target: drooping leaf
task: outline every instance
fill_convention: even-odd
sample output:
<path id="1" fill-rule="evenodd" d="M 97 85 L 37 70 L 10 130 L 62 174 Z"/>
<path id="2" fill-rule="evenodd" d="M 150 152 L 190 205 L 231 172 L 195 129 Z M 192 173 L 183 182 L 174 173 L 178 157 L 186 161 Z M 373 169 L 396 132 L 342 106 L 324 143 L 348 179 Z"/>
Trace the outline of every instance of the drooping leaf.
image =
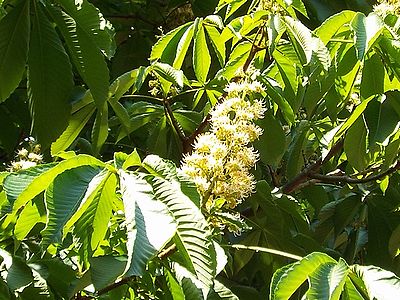
<path id="1" fill-rule="evenodd" d="M 95 17 L 91 12 L 87 14 L 88 11 L 84 9 L 77 11 L 82 11 L 82 14 L 75 11 L 77 9 L 71 9 L 72 16 L 58 8 L 51 9 L 52 15 L 65 40 L 74 63 L 81 76 L 90 89 L 97 107 L 101 109 L 108 96 L 109 76 L 109 72 L 103 55 L 96 42 L 95 35 L 90 32 L 96 32 L 99 26 L 98 19 L 99 16 L 97 12 Z M 72 2 L 61 0 L 68 6 L 75 6 Z"/>
<path id="2" fill-rule="evenodd" d="M 224 66 L 226 57 L 226 49 L 225 44 L 219 32 L 215 27 L 211 26 L 204 26 L 209 37 L 211 42 L 211 44 L 218 58 L 219 62 L 221 66 Z"/>
<path id="3" fill-rule="evenodd" d="M 37 134 L 40 143 L 45 147 L 55 140 L 67 126 L 68 118 L 70 114 L 70 108 L 69 99 L 73 85 L 73 77 L 71 64 L 62 44 L 53 26 L 44 13 L 40 3 L 33 4 L 33 11 L 34 11 L 28 62 L 28 92 L 32 122 L 33 133 Z"/>
<path id="4" fill-rule="evenodd" d="M 154 155 L 150 155 L 142 162 L 149 170 L 153 170 L 155 176 L 152 182 L 153 187 L 156 198 L 160 200 L 167 205 L 168 209 L 177 223 L 177 231 L 174 239 L 180 252 L 182 252 L 185 260 L 185 266 L 206 286 L 212 286 L 212 282 L 215 275 L 216 267 L 216 256 L 214 248 L 210 238 L 210 234 L 207 223 L 200 210 L 191 199 L 196 199 L 192 195 L 199 197 L 196 189 L 194 185 L 189 185 L 179 178 L 171 164 Z"/>
<path id="5" fill-rule="evenodd" d="M 18 173 L 13 173 L 7 176 L 7 177 L 4 181 L 4 187 L 8 199 L 13 206 L 13 209 L 16 210 L 25 205 L 27 202 L 46 189 L 54 179 L 58 175 L 67 170 L 82 166 L 92 165 L 93 166 L 105 167 L 105 164 L 93 157 L 86 155 L 78 155 L 76 156 L 61 162 L 57 164 L 55 163 L 40 165 L 24 170 Z"/>
<path id="6" fill-rule="evenodd" d="M 99 257 L 94 257 L 90 259 L 91 268 L 90 269 L 91 278 L 94 286 L 97 291 L 112 283 L 122 274 L 126 265 L 126 257 L 104 256 Z"/>
<path id="7" fill-rule="evenodd" d="M 286 27 L 294 38 L 294 42 L 299 44 L 299 47 L 296 48 L 297 52 L 304 64 L 310 63 L 312 57 L 313 49 L 313 39 L 311 31 L 304 25 L 299 21 L 294 20 L 290 17 L 285 17 L 284 19 Z"/>
<path id="8" fill-rule="evenodd" d="M 86 192 L 92 179 L 99 173 L 100 169 L 89 166 L 82 166 L 64 172 L 57 176 L 46 191 L 45 198 L 48 216 L 46 227 L 42 232 L 42 247 L 46 248 L 50 243 L 57 242 L 55 243 L 61 242 L 64 227 L 80 206 Z"/>
<path id="9" fill-rule="evenodd" d="M 24 72 L 27 59 L 30 30 L 30 19 L 29 0 L 25 0 L 20 2 L 16 7 L 0 20 L 0 79 L 0 103 L 6 100 L 19 84 L 22 78 Z"/>
<path id="10" fill-rule="evenodd" d="M 128 276 L 133 275 L 143 275 L 147 263 L 156 253 L 162 249 L 175 233 L 176 229 L 176 224 L 165 204 L 154 197 L 153 190 L 150 184 L 140 175 L 120 170 L 120 177 L 122 198 L 124 203 L 127 226 L 127 239 L 128 259 L 124 274 Z"/>

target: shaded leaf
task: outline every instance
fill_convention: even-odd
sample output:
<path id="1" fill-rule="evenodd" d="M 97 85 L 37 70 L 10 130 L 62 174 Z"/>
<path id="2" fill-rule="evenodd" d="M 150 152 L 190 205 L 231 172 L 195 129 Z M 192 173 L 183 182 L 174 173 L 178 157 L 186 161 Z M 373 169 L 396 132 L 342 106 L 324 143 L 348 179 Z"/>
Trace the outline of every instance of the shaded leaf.
<path id="1" fill-rule="evenodd" d="M 30 21 L 29 0 L 21 1 L 21 2 L 4 17 L 0 21 L 0 79 L 0 102 L 6 100 L 19 84 L 25 70 L 25 66 L 27 59 L 30 30 Z"/>

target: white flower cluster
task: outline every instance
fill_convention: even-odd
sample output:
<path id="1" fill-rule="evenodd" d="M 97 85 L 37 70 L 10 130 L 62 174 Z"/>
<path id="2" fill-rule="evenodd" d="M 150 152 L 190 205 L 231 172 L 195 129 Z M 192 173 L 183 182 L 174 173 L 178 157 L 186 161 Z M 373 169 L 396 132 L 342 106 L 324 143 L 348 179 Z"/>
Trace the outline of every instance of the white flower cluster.
<path id="1" fill-rule="evenodd" d="M 195 182 L 203 200 L 204 206 L 208 211 L 223 206 L 230 208 L 236 207 L 242 200 L 250 195 L 254 188 L 255 180 L 249 171 L 255 164 L 258 159 L 258 153 L 249 145 L 262 134 L 262 129 L 255 124 L 254 120 L 261 118 L 266 110 L 262 101 L 258 100 L 250 100 L 248 96 L 263 91 L 262 85 L 256 81 L 245 79 L 240 82 L 232 82 L 226 87 L 227 96 L 223 102 L 217 104 L 211 112 L 210 131 L 199 136 L 194 145 L 193 153 L 184 157 L 181 169 Z"/>
<path id="2" fill-rule="evenodd" d="M 43 157 L 40 153 L 39 155 L 40 147 L 41 146 L 36 145 L 31 152 L 24 148 L 20 149 L 17 153 L 17 158 L 15 161 L 11 162 L 11 165 L 9 169 L 10 171 L 15 172 L 20 170 L 27 169 L 43 162 Z"/>
<path id="3" fill-rule="evenodd" d="M 396 0 L 382 0 L 377 2 L 379 3 L 373 6 L 373 11 L 384 19 L 387 15 L 391 14 L 398 15 L 400 14 L 400 3 Z"/>

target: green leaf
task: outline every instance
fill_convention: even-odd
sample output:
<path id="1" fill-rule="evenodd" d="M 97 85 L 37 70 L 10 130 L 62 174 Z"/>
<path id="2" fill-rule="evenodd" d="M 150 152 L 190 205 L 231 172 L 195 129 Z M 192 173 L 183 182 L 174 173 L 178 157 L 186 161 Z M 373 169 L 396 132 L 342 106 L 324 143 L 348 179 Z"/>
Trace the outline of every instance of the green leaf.
<path id="1" fill-rule="evenodd" d="M 188 82 L 186 78 L 181 70 L 178 70 L 167 64 L 163 63 L 157 63 L 159 62 L 152 64 L 152 70 L 158 75 L 165 80 L 171 83 L 176 85 L 181 88 Z M 167 89 L 166 92 L 168 91 Z"/>
<path id="2" fill-rule="evenodd" d="M 342 29 L 345 24 L 350 24 L 356 13 L 352 11 L 346 10 L 344 10 L 328 18 L 315 30 L 315 34 L 319 37 L 324 44 L 327 44 L 333 36 L 337 33 L 339 29 Z"/>
<path id="3" fill-rule="evenodd" d="M 215 27 L 211 26 L 204 26 L 210 39 L 212 47 L 213 47 L 218 59 L 221 66 L 224 66 L 226 58 L 226 50 L 225 43 L 222 38 L 220 33 L 219 32 Z"/>
<path id="4" fill-rule="evenodd" d="M 306 27 L 299 21 L 295 20 L 290 17 L 285 17 L 284 19 L 286 27 L 294 38 L 294 41 L 300 45 L 296 49 L 300 59 L 304 64 L 310 63 L 312 57 L 313 51 L 313 43 L 314 45 L 312 34 L 310 30 Z M 293 44 L 296 45 L 296 43 Z"/>
<path id="5" fill-rule="evenodd" d="M 267 93 L 271 98 L 278 106 L 282 113 L 286 121 L 290 124 L 294 123 L 295 119 L 293 109 L 288 102 L 278 90 L 278 88 L 280 88 L 275 85 L 276 84 L 273 80 L 266 77 L 264 77 L 260 80 L 265 84 Z"/>
<path id="6" fill-rule="evenodd" d="M 387 300 L 398 299 L 400 298 L 400 278 L 393 273 L 374 266 L 365 266 L 355 265 L 351 266 L 351 270 L 361 279 L 365 286 L 369 297 L 371 299 Z"/>
<path id="7" fill-rule="evenodd" d="M 90 103 L 79 110 L 73 113 L 70 118 L 69 123 L 66 129 L 56 141 L 52 143 L 51 148 L 51 155 L 55 156 L 59 153 L 66 150 L 76 139 L 87 123 L 95 111 L 96 109 L 94 103 Z"/>
<path id="8" fill-rule="evenodd" d="M 245 62 L 247 58 L 252 45 L 250 42 L 245 41 L 237 45 L 234 49 L 230 55 L 229 60 L 226 64 L 224 68 L 217 72 L 216 77 L 215 75 L 216 78 L 223 77 L 229 81 L 231 78 L 235 76 L 238 71 L 242 67 Z"/>
<path id="9" fill-rule="evenodd" d="M 210 68 L 211 62 L 211 58 L 206 41 L 205 32 L 202 22 L 199 22 L 198 28 L 194 39 L 193 56 L 193 64 L 194 70 L 196 77 L 200 82 L 204 84 L 207 80 L 207 76 Z"/>
<path id="10" fill-rule="evenodd" d="M 55 242 L 57 243 L 61 242 L 63 230 L 68 221 L 78 209 L 81 204 L 85 194 L 89 187 L 89 184 L 95 176 L 99 174 L 99 168 L 95 168 L 91 166 L 82 166 L 66 171 L 57 176 L 46 191 L 45 198 L 48 217 L 46 227 L 42 232 L 42 247 L 45 248 L 51 243 Z"/>
<path id="11" fill-rule="evenodd" d="M 185 296 L 183 292 L 182 288 L 170 270 L 166 269 L 165 268 L 166 276 L 166 280 L 168 287 L 169 291 L 171 294 L 173 300 L 185 300 Z"/>
<path id="12" fill-rule="evenodd" d="M 92 165 L 93 166 L 105 167 L 104 163 L 89 155 L 78 155 L 57 164 L 52 163 L 52 164 L 39 165 L 19 172 L 8 175 L 4 181 L 4 187 L 8 199 L 13 206 L 13 210 L 16 211 L 37 195 L 46 189 L 54 179 L 57 176 L 67 170 L 82 166 Z"/>
<path id="13" fill-rule="evenodd" d="M 27 59 L 30 30 L 30 21 L 29 0 L 21 1 L 21 2 L 4 17 L 0 21 L 0 79 L 0 103 L 6 100 L 10 95 L 18 86 L 24 73 Z"/>
<path id="14" fill-rule="evenodd" d="M 344 149 L 346 153 L 347 158 L 350 163 L 356 170 L 361 171 L 367 166 L 368 159 L 366 154 L 367 152 L 367 127 L 364 119 L 361 115 L 349 129 L 346 135 L 344 145 Z"/>
<path id="15" fill-rule="evenodd" d="M 90 259 L 90 266 L 91 264 L 90 270 L 91 278 L 94 286 L 97 291 L 113 283 L 123 272 L 126 265 L 126 257 L 104 256 L 100 257 L 94 257 Z"/>
<path id="16" fill-rule="evenodd" d="M 33 19 L 33 27 L 31 33 L 31 38 L 28 61 L 28 93 L 32 120 L 32 129 L 37 135 L 40 143 L 45 147 L 55 140 L 67 126 L 71 108 L 69 103 L 69 99 L 73 85 L 73 77 L 71 64 L 62 44 L 53 26 L 44 13 L 40 3 L 34 3 L 33 8 L 34 14 Z"/>
<path id="17" fill-rule="evenodd" d="M 152 50 L 150 56 L 150 62 L 153 62 L 161 58 L 164 54 L 164 52 L 176 51 L 176 49 L 171 49 L 173 46 L 174 39 L 180 39 L 184 33 L 193 23 L 194 22 L 189 22 L 178 27 L 168 33 L 159 39 L 157 43 L 152 47 Z"/>
<path id="18" fill-rule="evenodd" d="M 370 149 L 377 143 L 382 144 L 387 143 L 390 136 L 394 134 L 398 130 L 399 116 L 392 108 L 388 100 L 382 103 L 379 101 L 373 101 L 368 104 L 364 114 L 366 123 L 368 128 L 368 142 Z"/>
<path id="19" fill-rule="evenodd" d="M 122 199 L 124 204 L 127 230 L 127 239 L 128 259 L 124 274 L 127 276 L 136 275 L 140 276 L 144 274 L 146 265 L 151 258 L 166 245 L 166 243 L 174 236 L 176 229 L 176 225 L 165 204 L 154 197 L 153 190 L 150 184 L 140 175 L 133 173 L 129 173 L 119 170 Z"/>
<path id="20" fill-rule="evenodd" d="M 102 109 L 104 103 L 108 97 L 109 77 L 109 72 L 103 55 L 96 42 L 95 34 L 91 33 L 97 31 L 99 26 L 98 19 L 99 16 L 97 12 L 96 17 L 91 13 L 87 14 L 87 10 L 83 9 L 82 13 L 78 13 L 71 8 L 72 16 L 57 8 L 51 9 L 52 15 L 65 40 L 72 58 L 75 66 L 83 79 L 90 89 L 96 104 L 98 108 Z M 59 0 L 70 6 L 74 2 Z M 87 17 L 88 19 L 84 21 Z"/>
<path id="21" fill-rule="evenodd" d="M 383 23 L 380 17 L 374 14 L 370 14 L 367 18 L 363 13 L 357 12 L 352 21 L 350 25 L 354 32 L 355 36 L 355 42 L 357 57 L 359 60 L 363 60 L 365 55 L 368 51 L 371 46 L 375 41 L 380 33 L 383 29 Z"/>
<path id="22" fill-rule="evenodd" d="M 97 110 L 96 116 L 92 130 L 91 136 L 93 149 L 96 156 L 97 155 L 98 155 L 102 146 L 103 146 L 107 139 L 108 135 L 108 104 L 109 103 L 105 102 L 102 108 Z"/>
<path id="23" fill-rule="evenodd" d="M 363 113 L 367 106 L 370 101 L 376 97 L 372 96 L 360 103 L 354 110 L 351 115 L 347 119 L 340 127 L 340 128 L 336 134 L 337 139 L 338 138 L 342 136 L 346 130 L 353 125 L 361 115 Z"/>
<path id="24" fill-rule="evenodd" d="M 89 234 L 88 223 L 92 224 L 93 216 L 96 212 L 97 204 L 102 193 L 106 183 L 112 174 L 108 170 L 104 169 L 93 177 L 91 179 L 84 194 L 81 198 L 79 206 L 74 213 L 68 220 L 64 227 L 64 231 L 68 232 L 71 227 L 79 220 L 80 224 L 75 226 L 75 232 L 80 232 L 85 231 L 84 234 L 87 235 Z M 93 202 L 95 207 L 89 208 Z M 85 217 L 81 216 L 86 213 Z M 91 218 L 90 222 L 86 221 Z M 114 186 L 115 191 L 116 186 Z"/>
<path id="25" fill-rule="evenodd" d="M 306 294 L 307 299 L 314 300 L 319 300 L 323 299 L 332 300 L 339 300 L 346 281 L 347 275 L 349 271 L 347 263 L 341 258 L 338 263 L 327 263 L 323 264 L 318 268 L 314 271 L 310 277 L 310 285 L 309 289 Z"/>
<path id="26" fill-rule="evenodd" d="M 288 150 L 287 173 L 288 178 L 292 178 L 296 176 L 300 171 L 302 167 L 305 162 L 302 156 L 302 150 L 310 129 L 309 125 L 307 121 L 301 121 L 298 127 L 291 143 L 289 146 Z"/>
<path id="27" fill-rule="evenodd" d="M 383 94 L 385 92 L 384 87 L 385 72 L 385 68 L 379 55 L 374 52 L 371 56 L 367 55 L 362 72 L 362 78 L 360 88 L 360 94 L 362 98 L 366 99 L 371 96 L 379 94 Z"/>
<path id="28" fill-rule="evenodd" d="M 46 223 L 46 212 L 44 202 L 42 196 L 36 196 L 31 203 L 26 204 L 19 216 L 14 228 L 14 235 L 17 240 L 21 241 L 25 239 L 25 238 L 36 224 L 40 222 L 41 223 Z"/>
<path id="29" fill-rule="evenodd" d="M 173 165 L 154 155 L 151 155 L 146 157 L 143 163 L 145 167 L 151 170 L 156 174 L 152 182 L 153 187 L 156 198 L 166 204 L 171 214 L 178 224 L 175 239 L 179 252 L 181 252 L 185 260 L 185 266 L 206 286 L 212 286 L 213 279 L 215 275 L 216 267 L 216 254 L 211 239 L 211 234 L 206 221 L 200 210 L 195 204 L 198 200 L 199 196 L 197 191 L 193 183 L 188 183 L 186 178 L 178 176 Z"/>
<path id="30" fill-rule="evenodd" d="M 193 39 L 194 29 L 194 25 L 190 25 L 192 26 L 188 27 L 182 36 L 178 44 L 176 51 L 176 55 L 172 66 L 177 69 L 181 68 L 192 40 Z"/>
<path id="31" fill-rule="evenodd" d="M 22 258 L 11 254 L 4 250 L 0 248 L 0 256 L 2 259 L 2 271 L 4 272 L 1 277 L 4 277 L 6 282 L 8 286 L 11 291 L 22 290 L 32 283 L 33 279 L 32 272 L 31 270 L 22 259 Z"/>
<path id="32" fill-rule="evenodd" d="M 115 54 L 114 36 L 114 29 L 111 23 L 105 19 L 98 8 L 97 8 L 87 0 L 82 0 L 73 2 L 66 0 L 56 0 L 61 5 L 68 15 L 70 15 L 76 22 L 79 27 L 84 31 L 86 36 L 89 36 L 93 40 L 99 50 L 100 49 L 109 60 Z"/>
<path id="33" fill-rule="evenodd" d="M 182 289 L 185 299 L 192 300 L 203 300 L 207 299 L 207 296 L 210 290 L 210 288 L 206 286 L 192 273 L 189 270 L 177 263 L 173 263 L 172 267 L 175 272 L 176 277 Z"/>
<path id="34" fill-rule="evenodd" d="M 111 175 L 105 183 L 100 195 L 92 204 L 95 204 L 89 208 L 92 216 L 90 222 L 93 229 L 91 240 L 91 246 L 94 251 L 97 247 L 104 238 L 106 233 L 108 229 L 109 220 L 112 214 L 112 209 L 113 201 L 110 201 L 116 197 L 117 197 L 116 193 L 117 179 L 115 175 Z"/>
<path id="35" fill-rule="evenodd" d="M 217 280 L 214 281 L 214 286 L 211 294 L 208 295 L 207 299 L 210 300 L 224 300 L 222 299 L 231 300 L 239 300 L 239 297 L 234 294 L 229 288 L 219 281 Z"/>
<path id="36" fill-rule="evenodd" d="M 265 115 L 263 119 L 260 120 L 258 124 L 264 129 L 263 133 L 260 137 L 254 144 L 258 151 L 259 151 L 261 160 L 266 164 L 269 164 L 277 168 L 282 157 L 285 152 L 286 146 L 286 137 L 281 125 L 277 119 L 273 115 L 271 111 L 268 111 Z"/>
<path id="37" fill-rule="evenodd" d="M 310 276 L 319 268 L 323 265 L 329 263 L 336 263 L 336 261 L 324 253 L 315 252 L 310 254 L 305 257 L 300 261 L 292 264 L 276 271 L 273 277 L 272 282 L 270 289 L 270 299 L 289 299 L 292 294 L 301 286 L 306 279 Z"/>

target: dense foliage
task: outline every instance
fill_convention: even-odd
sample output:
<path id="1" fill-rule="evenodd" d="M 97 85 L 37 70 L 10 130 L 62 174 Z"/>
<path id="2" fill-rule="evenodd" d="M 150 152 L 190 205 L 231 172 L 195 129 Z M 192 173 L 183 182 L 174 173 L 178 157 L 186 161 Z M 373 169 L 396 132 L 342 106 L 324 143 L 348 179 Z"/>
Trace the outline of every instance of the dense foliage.
<path id="1" fill-rule="evenodd" d="M 0 12 L 0 154 L 3 163 L 0 175 L 0 299 L 266 299 L 400 299 L 400 5 L 395 1 L 381 1 L 377 4 L 365 1 L 237 0 L 137 0 L 133 1 L 43 0 L 2 0 Z"/>

